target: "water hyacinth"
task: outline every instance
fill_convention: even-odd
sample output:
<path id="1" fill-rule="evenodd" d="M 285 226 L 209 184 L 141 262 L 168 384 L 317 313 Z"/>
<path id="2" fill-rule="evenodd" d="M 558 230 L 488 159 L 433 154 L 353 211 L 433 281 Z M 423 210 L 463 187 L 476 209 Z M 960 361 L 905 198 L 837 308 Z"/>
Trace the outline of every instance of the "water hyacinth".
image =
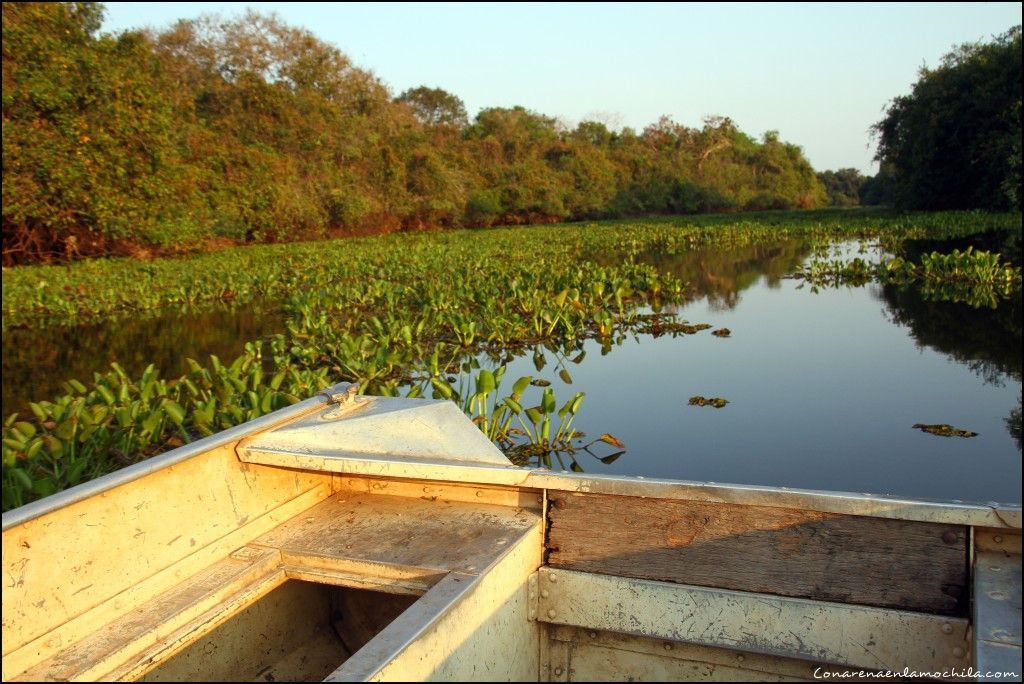
<path id="1" fill-rule="evenodd" d="M 604 351 L 627 335 L 693 335 L 712 327 L 705 323 L 678 320 L 670 311 L 687 298 L 688 284 L 642 259 L 649 254 L 668 256 L 696 250 L 774 243 L 787 237 L 825 246 L 840 240 L 860 240 L 897 253 L 903 240 L 992 229 L 1019 230 L 1021 216 L 962 213 L 898 215 L 874 210 L 676 218 L 508 229 L 394 235 L 330 242 L 251 247 L 186 258 L 150 261 L 102 260 L 59 266 L 5 269 L 3 296 L 4 328 L 63 318 L 70 322 L 100 317 L 137 316 L 169 306 L 203 307 L 205 303 L 229 300 L 240 305 L 272 297 L 288 318 L 283 332 L 251 343 L 236 360 L 191 361 L 184 376 L 163 378 L 152 368 L 132 378 L 117 365 L 85 382 L 70 379 L 59 397 L 41 398 L 5 421 L 3 429 L 3 503 L 5 510 L 285 406 L 341 380 L 355 382 L 363 394 L 429 396 L 454 400 L 516 463 L 582 469 L 576 456 L 587 453 L 607 464 L 620 456 L 624 445 L 610 433 L 589 441 L 573 426 L 585 399 L 582 392 L 559 398 L 544 375 L 548 351 L 559 360 L 548 376 L 572 384 L 566 360 L 582 360 L 583 342 L 596 339 Z M 935 257 L 888 268 L 889 276 L 860 257 L 859 275 L 868 281 L 899 277 L 942 284 L 964 272 L 980 274 L 968 287 L 980 293 L 979 283 L 1019 283 L 1020 271 L 970 249 L 967 256 Z M 507 394 L 502 388 L 503 366 L 514 357 L 532 353 L 537 375 L 518 378 Z M 590 450 L 599 447 L 620 450 L 607 456 Z M 491 359 L 494 368 L 482 368 L 479 359 Z"/>

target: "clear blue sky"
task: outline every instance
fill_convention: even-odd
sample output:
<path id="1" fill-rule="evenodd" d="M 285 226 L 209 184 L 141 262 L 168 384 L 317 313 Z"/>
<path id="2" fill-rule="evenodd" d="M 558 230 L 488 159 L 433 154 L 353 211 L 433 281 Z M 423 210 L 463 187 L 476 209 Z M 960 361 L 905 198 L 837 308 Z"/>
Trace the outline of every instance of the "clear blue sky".
<path id="1" fill-rule="evenodd" d="M 990 38 L 1021 22 L 1021 3 L 762 4 L 591 4 L 220 3 L 177 2 L 173 3 L 107 3 L 106 30 L 165 26 L 176 20 L 213 12 L 232 17 L 247 8 L 278 13 L 287 23 L 307 28 L 348 55 L 357 66 L 371 70 L 397 93 L 419 85 L 442 87 L 463 99 L 471 116 L 484 107 L 521 105 L 573 124 L 590 117 L 640 129 L 666 114 L 684 125 L 699 126 L 705 114 L 729 115 L 743 131 L 758 137 L 766 130 L 777 129 L 785 140 L 801 145 L 817 170 L 853 167 L 874 174 L 868 130 L 894 96 L 907 93 L 922 65 L 934 66 L 956 44 Z"/>

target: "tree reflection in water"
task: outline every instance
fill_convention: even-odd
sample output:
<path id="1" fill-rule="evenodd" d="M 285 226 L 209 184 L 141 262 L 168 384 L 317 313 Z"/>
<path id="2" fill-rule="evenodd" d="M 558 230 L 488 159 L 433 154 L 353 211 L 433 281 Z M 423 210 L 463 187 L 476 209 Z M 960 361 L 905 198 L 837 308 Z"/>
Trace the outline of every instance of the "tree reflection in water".
<path id="1" fill-rule="evenodd" d="M 890 285 L 874 289 L 878 298 L 885 304 L 887 317 L 893 323 L 907 328 L 919 347 L 931 348 L 968 367 L 987 383 L 1003 387 L 1008 381 L 1022 383 L 1022 299 L 1020 291 L 995 309 L 975 308 L 959 303 L 929 301 L 924 299 L 916 288 L 902 288 Z M 1021 451 L 1021 398 L 1011 411 L 1005 420 L 1007 429 Z"/>

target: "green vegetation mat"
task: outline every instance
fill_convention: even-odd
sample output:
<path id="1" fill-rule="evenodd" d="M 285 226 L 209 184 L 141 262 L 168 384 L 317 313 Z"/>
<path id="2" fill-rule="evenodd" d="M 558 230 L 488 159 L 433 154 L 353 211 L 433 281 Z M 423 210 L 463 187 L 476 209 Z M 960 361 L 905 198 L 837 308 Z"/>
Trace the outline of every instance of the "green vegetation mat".
<path id="1" fill-rule="evenodd" d="M 457 401 L 516 462 L 550 463 L 550 454 L 600 445 L 622 446 L 611 434 L 584 445 L 571 426 L 584 398 L 579 393 L 559 403 L 550 387 L 543 387 L 536 405 L 523 404 L 532 377 L 518 378 L 507 395 L 500 390 L 503 371 L 480 370 L 476 360 L 486 354 L 501 362 L 541 344 L 567 357 L 580 354 L 583 341 L 594 338 L 609 346 L 626 334 L 691 334 L 710 326 L 677 320 L 662 307 L 685 300 L 687 284 L 647 263 L 652 255 L 670 255 L 700 248 L 731 248 L 797 237 L 826 249 L 838 240 L 871 240 L 897 255 L 904 240 L 950 238 L 994 230 L 1019 241 L 1022 215 L 977 213 L 905 214 L 858 210 L 712 216 L 503 229 L 402 234 L 325 242 L 236 248 L 194 257 L 140 262 L 122 259 L 3 269 L 3 326 L 56 320 L 75 321 L 226 300 L 242 303 L 269 298 L 281 304 L 288 317 L 285 333 L 248 344 L 244 354 L 230 363 L 190 361 L 191 372 L 179 378 L 161 379 L 152 367 L 135 379 L 116 366 L 86 383 L 68 382 L 64 396 L 31 404 L 31 415 L 11 415 L 3 427 L 3 505 L 5 510 L 292 403 L 340 380 L 353 381 L 368 394 L 446 397 Z M 1020 270 L 986 257 L 973 278 L 962 278 L 961 255 L 946 264 L 938 256 L 921 266 L 903 254 L 898 270 L 903 278 L 929 277 L 961 292 L 996 282 L 1019 288 Z M 818 286 L 842 284 L 842 279 L 817 279 Z M 865 278 L 881 277 L 873 265 Z"/>

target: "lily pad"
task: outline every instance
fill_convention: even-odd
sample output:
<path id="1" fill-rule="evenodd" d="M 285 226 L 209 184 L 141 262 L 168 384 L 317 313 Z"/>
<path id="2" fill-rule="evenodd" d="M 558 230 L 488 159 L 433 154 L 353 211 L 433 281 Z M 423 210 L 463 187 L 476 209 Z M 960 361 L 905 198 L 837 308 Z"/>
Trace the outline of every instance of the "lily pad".
<path id="1" fill-rule="evenodd" d="M 966 438 L 978 436 L 978 433 L 972 431 L 955 428 L 948 424 L 927 424 L 915 423 L 912 427 L 923 431 L 930 434 L 946 437 L 961 437 Z"/>

